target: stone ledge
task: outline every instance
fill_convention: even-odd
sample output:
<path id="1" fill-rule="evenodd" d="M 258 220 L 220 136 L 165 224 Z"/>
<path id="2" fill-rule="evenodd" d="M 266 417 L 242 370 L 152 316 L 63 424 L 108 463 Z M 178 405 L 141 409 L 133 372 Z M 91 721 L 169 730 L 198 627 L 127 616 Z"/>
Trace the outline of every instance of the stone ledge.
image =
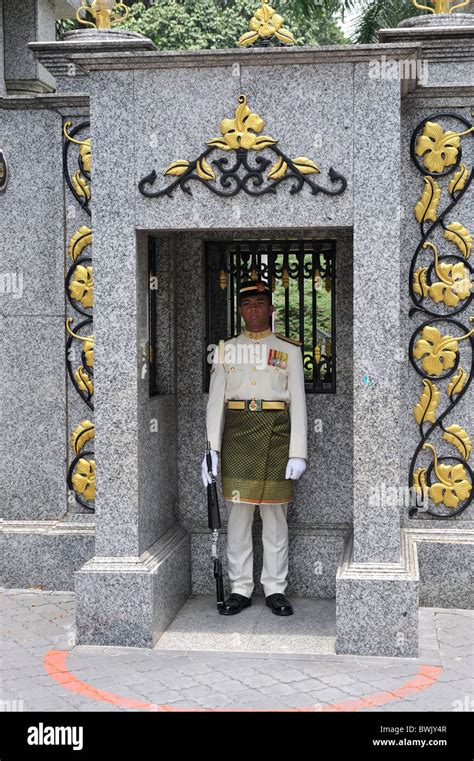
<path id="1" fill-rule="evenodd" d="M 147 550 L 139 556 L 96 556 L 87 561 L 77 573 L 140 573 L 151 574 L 155 572 L 159 566 L 188 533 L 181 524 L 176 524 L 159 539 Z"/>
<path id="2" fill-rule="evenodd" d="M 7 520 L 2 521 L 1 530 L 1 534 L 28 534 L 51 535 L 88 534 L 95 535 L 95 523 L 65 522 L 61 520 L 29 521 L 20 521 Z"/>
<path id="3" fill-rule="evenodd" d="M 474 529 L 466 529 L 444 528 L 437 529 L 405 528 L 402 531 L 402 536 L 406 534 L 406 541 L 410 544 L 418 542 L 444 543 L 461 544 L 470 544 L 474 545 Z"/>
<path id="4" fill-rule="evenodd" d="M 336 580 L 348 578 L 355 579 L 411 580 L 415 581 L 419 581 L 418 570 L 418 566 L 416 550 L 416 543 L 407 541 L 405 532 L 401 530 L 400 555 L 400 563 L 384 563 L 376 562 L 356 563 L 352 561 L 353 553 L 353 532 L 346 544 L 344 555 L 336 575 Z"/>
<path id="5" fill-rule="evenodd" d="M 329 46 L 311 46 L 294 48 L 246 49 L 237 48 L 191 51 L 167 51 L 140 49 L 140 41 L 125 41 L 121 45 L 116 42 L 98 42 L 80 41 L 33 42 L 28 45 L 35 58 L 53 74 L 59 76 L 67 74 L 68 65 L 73 63 L 85 73 L 99 70 L 185 68 L 226 66 L 230 67 L 235 63 L 250 66 L 319 64 L 324 63 L 360 63 L 372 61 L 382 56 L 395 59 L 416 58 L 422 51 L 422 44 L 418 41 L 398 44 L 341 45 Z"/>
<path id="6" fill-rule="evenodd" d="M 81 94 L 73 95 L 67 93 L 63 95 L 55 93 L 48 94 L 28 95 L 13 95 L 4 97 L 0 97 L 0 109 L 20 110 L 21 109 L 52 109 L 56 110 L 73 108 L 74 109 L 89 109 L 90 105 L 90 99 L 88 94 Z"/>

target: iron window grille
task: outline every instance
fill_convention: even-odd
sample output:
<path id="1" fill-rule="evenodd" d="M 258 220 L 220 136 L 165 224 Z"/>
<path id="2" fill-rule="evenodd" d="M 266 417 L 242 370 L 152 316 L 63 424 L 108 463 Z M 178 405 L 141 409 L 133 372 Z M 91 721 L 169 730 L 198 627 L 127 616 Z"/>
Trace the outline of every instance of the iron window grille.
<path id="1" fill-rule="evenodd" d="M 205 344 L 203 348 L 203 392 L 209 391 L 212 348 L 222 338 L 227 339 L 239 334 L 246 327 L 237 310 L 237 296 L 241 281 L 260 278 L 271 284 L 275 311 L 270 318 L 269 327 L 275 332 L 301 341 L 306 393 L 336 393 L 335 296 L 335 260 L 336 244 L 334 240 L 287 239 L 283 240 L 231 240 L 205 241 L 204 246 L 205 293 Z"/>

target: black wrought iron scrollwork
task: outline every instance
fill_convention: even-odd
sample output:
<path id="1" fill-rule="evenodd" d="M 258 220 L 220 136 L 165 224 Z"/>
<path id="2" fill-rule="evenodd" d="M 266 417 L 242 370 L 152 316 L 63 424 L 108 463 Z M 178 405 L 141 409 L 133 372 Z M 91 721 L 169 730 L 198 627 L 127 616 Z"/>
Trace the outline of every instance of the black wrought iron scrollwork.
<path id="1" fill-rule="evenodd" d="M 78 203 L 90 217 L 91 211 L 89 206 L 91 195 L 89 184 L 91 177 L 90 165 L 91 159 L 91 143 L 90 139 L 80 140 L 76 137 L 84 130 L 88 130 L 91 122 L 85 121 L 77 125 L 68 133 L 68 127 L 72 123 L 66 122 L 64 126 L 64 137 L 66 138 L 63 143 L 63 171 L 66 183 Z M 80 145 L 80 148 L 77 161 L 79 169 L 71 175 L 69 168 L 69 151 L 72 144 Z"/>
<path id="2" fill-rule="evenodd" d="M 80 322 L 74 329 L 68 323 L 68 329 L 69 335 L 66 345 L 66 365 L 69 376 L 78 394 L 92 411 L 94 407 L 92 399 L 93 395 L 93 379 L 94 371 L 92 362 L 93 342 L 92 335 L 89 334 L 82 336 L 79 331 L 83 330 L 87 325 L 92 325 L 92 318 L 88 318 Z M 82 341 L 81 354 L 81 366 L 74 371 L 71 359 L 76 355 L 73 347 L 74 341 Z"/>
<path id="3" fill-rule="evenodd" d="M 92 229 L 85 225 L 81 225 L 75 231 L 68 242 L 68 254 L 73 263 L 66 272 L 65 285 L 67 299 L 74 311 L 85 318 L 74 327 L 72 317 L 68 317 L 66 321 L 67 338 L 66 343 L 66 366 L 69 377 L 77 393 L 90 409 L 94 408 L 93 402 L 94 384 L 92 319 L 93 303 L 93 278 L 92 257 L 87 252 L 92 243 Z M 91 138 L 79 139 L 80 132 L 89 128 L 89 122 L 85 120 L 69 131 L 72 122 L 65 122 L 63 129 L 64 140 L 63 147 L 63 166 L 64 178 L 76 201 L 90 217 L 91 213 L 89 205 L 91 197 L 90 179 L 91 175 Z M 82 420 L 76 426 L 71 436 L 71 445 L 74 456 L 69 465 L 67 476 L 68 489 L 78 504 L 90 512 L 94 512 L 95 482 L 95 466 L 94 453 L 90 448 L 85 452 L 82 447 L 94 437 L 95 430 L 94 425 L 90 420 Z M 72 144 L 79 145 L 78 170 L 71 175 L 69 171 L 69 149 Z M 80 356 L 81 362 L 73 367 L 73 361 L 76 357 L 75 347 L 79 341 L 81 347 Z"/>
<path id="4" fill-rule="evenodd" d="M 172 197 L 174 190 L 179 187 L 186 193 L 193 195 L 188 183 L 193 179 L 201 182 L 217 195 L 224 197 L 233 197 L 242 190 L 251 196 L 259 196 L 270 193 L 276 194 L 278 185 L 284 181 L 294 180 L 289 194 L 295 194 L 301 191 L 305 184 L 309 186 L 313 195 L 322 194 L 335 196 L 343 193 L 347 186 L 347 180 L 331 167 L 328 172 L 329 179 L 336 187 L 328 188 L 313 181 L 307 175 L 302 173 L 291 159 L 275 146 L 267 147 L 283 162 L 287 163 L 289 170 L 284 175 L 264 185 L 265 178 L 263 173 L 275 162 L 262 156 L 255 156 L 255 166 L 249 162 L 249 151 L 244 149 L 236 151 L 236 160 L 232 166 L 227 168 L 229 161 L 227 157 L 212 160 L 211 164 L 221 172 L 218 185 L 201 177 L 196 170 L 198 163 L 203 161 L 215 148 L 210 148 L 203 152 L 196 160 L 192 161 L 184 174 L 176 179 L 172 184 L 161 190 L 154 191 L 150 189 L 158 178 L 155 170 L 141 180 L 138 186 L 141 193 L 145 196 L 151 198 L 157 198 L 165 195 Z M 245 174 L 238 174 L 243 169 Z"/>
<path id="5" fill-rule="evenodd" d="M 411 263 L 409 277 L 409 292 L 414 305 L 409 311 L 409 317 L 419 314 L 429 317 L 414 330 L 409 343 L 409 360 L 422 379 L 423 390 L 413 412 L 419 427 L 420 440 L 411 459 L 408 484 L 415 494 L 415 505 L 408 510 L 411 518 L 424 513 L 438 519 L 450 519 L 465 511 L 472 502 L 474 477 L 469 463 L 472 447 L 469 435 L 459 424 L 446 425 L 445 420 L 467 392 L 474 375 L 474 327 L 470 327 L 474 317 L 469 317 L 467 325 L 454 317 L 468 310 L 473 298 L 473 268 L 468 260 L 472 250 L 472 235 L 462 222 L 452 218 L 453 212 L 470 187 L 474 176 L 474 167 L 468 168 L 462 161 L 461 138 L 474 132 L 474 128 L 464 117 L 454 113 L 435 113 L 424 119 L 414 130 L 410 146 L 411 158 L 423 178 L 424 186 L 414 213 L 420 225 L 420 240 Z M 441 433 L 441 438 L 455 448 L 459 454 L 439 455 L 433 442 L 435 433 Z M 439 415 L 437 410 L 442 393 L 436 382 L 450 379 L 445 390 L 449 403 Z M 422 450 L 431 450 L 433 459 L 428 467 L 414 468 Z M 470 366 L 465 370 L 459 346 L 464 339 L 470 347 Z M 446 130 L 438 123 L 438 119 L 454 121 L 463 125 L 462 131 Z M 445 240 L 456 248 L 440 255 L 439 249 Z M 438 213 L 442 195 L 447 190 L 449 201 L 442 211 Z M 438 180 L 451 177 L 446 189 Z M 422 258 L 427 256 L 432 259 L 427 266 Z"/>
<path id="6" fill-rule="evenodd" d="M 139 191 L 148 198 L 171 197 L 175 189 L 179 187 L 186 193 L 192 195 L 190 180 L 196 180 L 201 182 L 217 195 L 223 197 L 231 197 L 242 191 L 254 197 L 270 193 L 274 195 L 279 184 L 288 180 L 292 181 L 291 194 L 296 194 L 307 184 L 314 196 L 320 193 L 333 196 L 342 194 L 348 185 L 346 179 L 331 167 L 328 173 L 330 181 L 334 187 L 326 187 L 311 180 L 307 175 L 320 173 L 319 167 L 310 159 L 302 155 L 292 159 L 282 152 L 277 145 L 278 141 L 271 136 L 259 134 L 265 125 L 264 120 L 257 114 L 251 112 L 245 95 L 239 95 L 234 119 L 223 119 L 219 127 L 221 135 L 208 141 L 208 148 L 194 160 L 180 159 L 169 165 L 164 174 L 176 177 L 172 184 L 161 190 L 152 190 L 157 177 L 155 169 L 138 183 Z M 229 167 L 229 159 L 225 157 L 213 159 L 210 164 L 206 158 L 216 149 L 236 152 L 236 161 Z M 273 160 L 257 154 L 254 164 L 249 161 L 249 151 L 259 152 L 263 150 L 270 150 L 274 155 Z"/>

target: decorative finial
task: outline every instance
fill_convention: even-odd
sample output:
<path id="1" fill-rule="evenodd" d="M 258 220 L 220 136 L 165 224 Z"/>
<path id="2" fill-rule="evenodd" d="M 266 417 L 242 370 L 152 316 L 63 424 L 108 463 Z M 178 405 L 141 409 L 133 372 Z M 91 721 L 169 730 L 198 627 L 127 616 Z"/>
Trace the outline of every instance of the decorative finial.
<path id="1" fill-rule="evenodd" d="M 260 39 L 262 46 L 269 46 L 271 38 L 276 37 L 281 45 L 292 45 L 296 44 L 293 34 L 283 26 L 284 22 L 283 18 L 269 5 L 269 0 L 261 0 L 261 6 L 252 17 L 249 23 L 249 27 L 250 31 L 242 35 L 238 41 L 237 46 L 251 46 Z"/>
<path id="2" fill-rule="evenodd" d="M 129 12 L 128 8 L 124 3 L 113 0 L 92 0 L 90 3 L 89 0 L 81 0 L 81 5 L 77 11 L 76 16 L 77 21 L 83 25 L 97 29 L 111 29 L 113 24 L 118 23 L 127 19 Z M 93 23 L 80 14 L 83 11 L 89 15 L 94 19 Z"/>
<path id="3" fill-rule="evenodd" d="M 465 7 L 470 4 L 471 0 L 463 0 L 460 2 L 456 2 L 456 0 L 426 0 L 432 4 L 429 6 L 421 4 L 416 0 L 412 0 L 414 6 L 419 9 L 428 11 L 434 14 L 449 14 L 457 9 Z"/>

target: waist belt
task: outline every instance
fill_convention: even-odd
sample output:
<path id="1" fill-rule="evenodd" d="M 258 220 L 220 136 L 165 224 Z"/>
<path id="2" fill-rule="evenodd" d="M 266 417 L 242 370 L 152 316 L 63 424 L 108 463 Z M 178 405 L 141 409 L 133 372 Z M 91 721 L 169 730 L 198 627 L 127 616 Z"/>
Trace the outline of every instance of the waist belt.
<path id="1" fill-rule="evenodd" d="M 276 400 L 272 401 L 252 399 L 250 400 L 228 400 L 226 404 L 229 409 L 234 409 L 250 411 L 259 411 L 265 410 L 286 409 L 289 404 L 285 401 Z"/>

